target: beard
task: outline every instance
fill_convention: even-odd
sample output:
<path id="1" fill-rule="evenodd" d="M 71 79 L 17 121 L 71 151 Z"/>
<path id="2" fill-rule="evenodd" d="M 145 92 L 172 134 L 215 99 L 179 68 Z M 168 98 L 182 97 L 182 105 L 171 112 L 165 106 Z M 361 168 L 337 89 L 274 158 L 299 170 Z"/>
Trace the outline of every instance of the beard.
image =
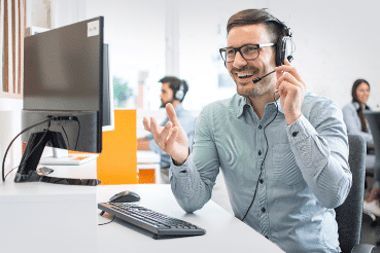
<path id="1" fill-rule="evenodd" d="M 165 108 L 168 103 L 172 103 L 174 100 L 167 101 L 163 101 L 161 98 L 161 104 L 160 108 Z"/>
<path id="2" fill-rule="evenodd" d="M 264 95 L 274 90 L 275 86 L 275 81 L 271 77 L 266 77 L 256 83 L 253 82 L 253 75 L 251 78 L 241 79 L 234 73 L 239 72 L 237 71 L 244 72 L 252 73 L 257 76 L 263 76 L 258 74 L 260 73 L 259 69 L 252 66 L 245 66 L 239 69 L 235 68 L 231 69 L 230 73 L 236 85 L 237 93 L 242 96 L 249 97 L 259 97 Z"/>

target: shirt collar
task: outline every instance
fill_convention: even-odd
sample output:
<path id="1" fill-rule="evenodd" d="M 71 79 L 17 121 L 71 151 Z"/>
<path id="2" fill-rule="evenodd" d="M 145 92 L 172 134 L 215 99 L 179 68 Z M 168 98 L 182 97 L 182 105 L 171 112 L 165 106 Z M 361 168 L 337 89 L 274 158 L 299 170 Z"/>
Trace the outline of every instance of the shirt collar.
<path id="1" fill-rule="evenodd" d="M 237 118 L 241 117 L 244 111 L 244 108 L 249 108 L 247 107 L 251 106 L 249 100 L 245 97 L 238 95 L 239 99 L 238 97 L 237 104 L 237 109 L 236 114 Z"/>
<path id="2" fill-rule="evenodd" d="M 239 96 L 238 103 L 237 112 L 236 114 L 237 118 L 240 118 L 243 114 L 245 110 L 245 108 L 252 106 L 250 103 L 249 99 L 247 97 Z M 281 106 L 280 99 L 277 99 L 276 101 L 279 112 L 283 113 L 283 109 Z M 275 102 L 270 102 L 265 106 L 268 107 L 276 107 L 276 106 Z"/>

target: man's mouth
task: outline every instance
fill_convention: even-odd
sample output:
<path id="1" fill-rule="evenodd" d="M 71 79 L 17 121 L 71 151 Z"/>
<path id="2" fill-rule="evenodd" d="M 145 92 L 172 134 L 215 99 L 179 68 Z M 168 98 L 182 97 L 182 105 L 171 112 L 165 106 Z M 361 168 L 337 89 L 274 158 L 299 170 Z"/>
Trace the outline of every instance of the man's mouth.
<path id="1" fill-rule="evenodd" d="M 247 79 L 251 79 L 256 73 L 250 72 L 236 72 L 235 75 L 241 80 Z"/>

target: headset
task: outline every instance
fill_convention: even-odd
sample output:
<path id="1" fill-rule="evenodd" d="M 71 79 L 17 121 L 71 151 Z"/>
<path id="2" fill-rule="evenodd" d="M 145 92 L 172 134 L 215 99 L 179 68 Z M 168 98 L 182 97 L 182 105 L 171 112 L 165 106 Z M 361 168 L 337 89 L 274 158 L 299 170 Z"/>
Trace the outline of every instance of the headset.
<path id="1" fill-rule="evenodd" d="M 276 57 L 275 62 L 276 60 L 276 66 L 280 66 L 284 64 L 285 59 L 286 59 L 290 62 L 294 59 L 293 55 L 295 51 L 295 44 L 292 37 L 292 34 L 287 26 L 279 20 L 278 19 L 274 19 L 267 22 L 265 23 L 273 22 L 279 24 L 285 32 L 285 35 L 281 36 L 278 40 L 276 44 Z"/>
<path id="2" fill-rule="evenodd" d="M 280 66 L 284 64 L 285 64 L 285 59 L 286 59 L 290 62 L 294 59 L 293 55 L 295 51 L 295 44 L 292 38 L 292 35 L 289 28 L 282 22 L 278 19 L 274 17 L 264 21 L 263 23 L 267 24 L 271 23 L 275 23 L 280 26 L 281 30 L 283 31 L 284 35 L 280 36 L 277 41 L 275 45 L 275 62 L 276 66 Z M 260 81 L 267 76 L 274 73 L 276 71 L 275 69 L 261 76 L 254 79 L 252 83 L 256 83 Z"/>
<path id="3" fill-rule="evenodd" d="M 179 86 L 177 90 L 176 89 L 173 97 L 175 98 L 175 99 L 180 101 L 181 102 L 182 102 L 186 94 L 186 82 L 183 80 L 181 80 L 179 84 Z"/>

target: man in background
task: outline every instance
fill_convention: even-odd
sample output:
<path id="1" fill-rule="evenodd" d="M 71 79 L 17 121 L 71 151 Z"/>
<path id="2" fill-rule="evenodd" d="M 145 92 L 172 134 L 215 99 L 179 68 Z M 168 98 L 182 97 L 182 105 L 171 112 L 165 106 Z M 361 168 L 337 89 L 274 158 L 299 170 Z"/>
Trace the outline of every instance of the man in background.
<path id="1" fill-rule="evenodd" d="M 184 109 L 182 103 L 187 93 L 189 88 L 187 82 L 178 78 L 174 76 L 166 76 L 159 80 L 161 84 L 161 92 L 160 96 L 161 102 L 161 108 L 165 108 L 166 104 L 171 103 L 175 110 L 177 116 L 186 133 L 189 140 L 189 145 L 191 146 L 194 133 L 195 122 L 195 118 L 190 111 Z M 155 142 L 151 134 L 137 139 L 138 143 L 137 148 L 139 150 L 151 150 L 159 154 L 160 154 L 160 159 L 161 175 L 164 183 L 169 183 L 169 169 L 171 161 L 170 156 L 159 148 L 159 147 Z M 165 118 L 163 122 L 159 125 L 164 126 L 168 122 L 168 118 Z"/>

